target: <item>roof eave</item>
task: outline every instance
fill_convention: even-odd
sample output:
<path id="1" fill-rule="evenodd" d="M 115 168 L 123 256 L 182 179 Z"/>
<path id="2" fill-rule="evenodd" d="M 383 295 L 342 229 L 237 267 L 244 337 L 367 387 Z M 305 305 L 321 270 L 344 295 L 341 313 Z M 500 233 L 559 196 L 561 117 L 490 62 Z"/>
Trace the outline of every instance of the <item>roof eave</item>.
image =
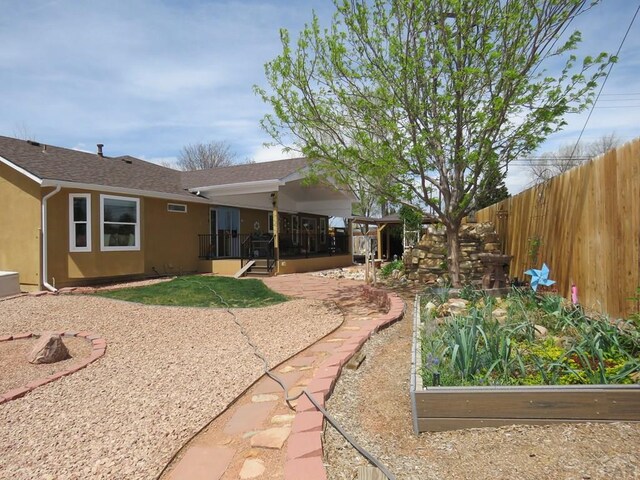
<path id="1" fill-rule="evenodd" d="M 111 193 L 148 197 L 171 200 L 182 201 L 186 201 L 196 203 L 211 203 L 207 198 L 199 198 L 197 195 L 189 196 L 185 190 L 185 195 L 175 194 L 164 192 L 145 190 L 103 185 L 66 181 L 51 179 L 44 179 L 39 183 L 43 187 L 51 187 L 59 185 L 64 188 L 71 188 Z"/>
<path id="2" fill-rule="evenodd" d="M 0 163 L 4 164 L 39 184 L 42 184 L 43 181 L 44 180 L 30 172 L 22 167 L 1 156 L 0 157 Z"/>
<path id="3" fill-rule="evenodd" d="M 284 185 L 284 181 L 277 179 L 271 179 L 269 180 L 265 180 L 219 185 L 204 186 L 189 188 L 188 191 L 194 193 L 199 192 L 211 195 L 237 195 L 255 193 L 266 193 L 278 191 L 280 186 Z"/>

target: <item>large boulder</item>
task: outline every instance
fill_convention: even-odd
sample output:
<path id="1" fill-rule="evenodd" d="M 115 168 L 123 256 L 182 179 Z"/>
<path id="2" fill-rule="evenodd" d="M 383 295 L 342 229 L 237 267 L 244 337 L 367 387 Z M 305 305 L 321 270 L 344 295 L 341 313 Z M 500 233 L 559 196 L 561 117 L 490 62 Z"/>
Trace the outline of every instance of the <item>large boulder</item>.
<path id="1" fill-rule="evenodd" d="M 31 351 L 27 355 L 27 359 L 30 363 L 37 364 L 44 364 L 53 363 L 70 358 L 69 352 L 62 340 L 61 336 L 57 334 L 43 334 L 38 340 Z"/>

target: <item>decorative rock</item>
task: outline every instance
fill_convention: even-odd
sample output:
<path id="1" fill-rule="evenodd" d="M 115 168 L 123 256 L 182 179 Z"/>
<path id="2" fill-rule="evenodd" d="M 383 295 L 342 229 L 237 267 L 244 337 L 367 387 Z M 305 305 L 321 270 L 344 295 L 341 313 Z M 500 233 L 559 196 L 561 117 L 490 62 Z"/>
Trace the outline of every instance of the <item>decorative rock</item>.
<path id="1" fill-rule="evenodd" d="M 452 299 L 448 299 L 447 306 L 450 314 L 455 315 L 464 313 L 467 309 L 468 301 L 460 298 L 456 298 Z"/>
<path id="2" fill-rule="evenodd" d="M 505 323 L 508 317 L 508 313 L 505 309 L 501 308 L 497 308 L 492 311 L 492 316 L 498 323 L 503 324 Z"/>
<path id="3" fill-rule="evenodd" d="M 437 306 L 432 302 L 428 302 L 425 306 L 424 308 L 426 313 L 429 314 L 433 313 L 437 310 Z"/>
<path id="4" fill-rule="evenodd" d="M 251 439 L 251 447 L 257 447 L 273 449 L 281 449 L 284 443 L 287 439 L 291 431 L 291 427 L 277 427 L 264 430 L 255 435 Z"/>
<path id="5" fill-rule="evenodd" d="M 295 417 L 295 414 L 284 414 L 280 415 L 274 415 L 271 419 L 271 423 L 277 424 L 282 423 L 289 423 L 293 421 Z"/>
<path id="6" fill-rule="evenodd" d="M 265 470 L 265 466 L 263 461 L 259 459 L 253 458 L 249 458 L 244 461 L 242 468 L 239 474 L 240 479 L 244 479 L 243 480 L 255 478 L 261 476 Z"/>
<path id="7" fill-rule="evenodd" d="M 277 401 L 279 397 L 275 394 L 258 394 L 252 396 L 252 402 L 257 403 L 268 402 Z"/>
<path id="8" fill-rule="evenodd" d="M 37 364 L 45 364 L 53 363 L 70 358 L 69 352 L 67 348 L 64 344 L 59 334 L 43 334 L 32 349 L 27 355 L 27 359 L 30 363 Z"/>
<path id="9" fill-rule="evenodd" d="M 539 325 L 534 325 L 535 335 L 536 338 L 543 338 L 547 336 L 548 332 L 546 327 Z"/>

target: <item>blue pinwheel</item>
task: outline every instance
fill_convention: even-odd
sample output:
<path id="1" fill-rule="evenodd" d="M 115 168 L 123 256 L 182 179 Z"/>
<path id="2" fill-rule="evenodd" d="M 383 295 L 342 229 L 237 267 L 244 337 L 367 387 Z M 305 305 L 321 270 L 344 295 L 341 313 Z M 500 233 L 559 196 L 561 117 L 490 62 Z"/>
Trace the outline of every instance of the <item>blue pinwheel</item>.
<path id="1" fill-rule="evenodd" d="M 531 276 L 531 288 L 536 292 L 538 285 L 550 286 L 556 283 L 556 282 L 548 278 L 550 270 L 544 262 L 541 269 L 530 269 L 524 273 Z"/>

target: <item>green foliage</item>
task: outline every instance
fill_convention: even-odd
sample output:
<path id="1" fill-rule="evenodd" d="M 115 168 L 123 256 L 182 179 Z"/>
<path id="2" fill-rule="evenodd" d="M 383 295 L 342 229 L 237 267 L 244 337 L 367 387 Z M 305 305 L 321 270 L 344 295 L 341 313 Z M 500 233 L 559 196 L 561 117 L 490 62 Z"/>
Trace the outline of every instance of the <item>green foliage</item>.
<path id="1" fill-rule="evenodd" d="M 579 32 L 564 34 L 572 19 L 597 2 L 544 0 L 521 2 L 487 0 L 333 0 L 336 10 L 331 26 L 323 27 L 315 14 L 294 41 L 287 30 L 281 30 L 282 53 L 265 65 L 267 88 L 255 86 L 255 90 L 273 110 L 262 119 L 262 125 L 275 143 L 318 160 L 313 167 L 347 185 L 364 178 L 373 191 L 393 202 L 429 206 L 452 234 L 457 234 L 463 217 L 472 209 L 479 191 L 494 192 L 509 162 L 534 150 L 550 135 L 563 127 L 565 114 L 582 111 L 592 102 L 595 88 L 612 59 L 604 53 L 579 60 L 573 54 L 581 40 Z M 452 282 L 459 284 L 459 261 L 449 264 Z M 459 243 L 452 243 L 450 248 L 459 249 Z"/>
<path id="2" fill-rule="evenodd" d="M 528 256 L 530 260 L 530 266 L 534 269 L 538 264 L 538 256 L 540 248 L 542 245 L 542 239 L 537 235 L 528 238 Z"/>
<path id="3" fill-rule="evenodd" d="M 255 279 L 246 279 L 240 280 L 226 277 L 206 276 L 183 276 L 168 281 L 140 287 L 98 292 L 97 295 L 109 298 L 152 305 L 162 305 L 208 307 L 222 307 L 249 308 L 266 306 L 288 301 L 287 297 L 271 290 L 265 286 L 263 282 Z"/>
<path id="4" fill-rule="evenodd" d="M 504 181 L 504 176 L 500 171 L 497 165 L 492 163 L 487 166 L 480 183 L 474 202 L 474 208 L 477 210 L 490 206 L 510 197 L 509 193 Z"/>
<path id="5" fill-rule="evenodd" d="M 387 278 L 391 275 L 393 271 L 397 270 L 402 271 L 404 270 L 404 264 L 402 260 L 396 260 L 391 262 L 384 265 L 381 269 L 380 274 L 382 278 Z"/>
<path id="6" fill-rule="evenodd" d="M 590 318 L 579 309 L 570 308 L 557 296 L 537 296 L 515 289 L 506 299 L 508 319 L 504 324 L 498 323 L 491 314 L 496 304 L 503 305 L 504 301 L 495 302 L 488 297 L 472 300 L 467 314 L 446 319 L 440 326 L 435 323 L 436 308 L 422 319 L 425 325 L 422 337 L 423 378 L 427 385 L 434 373 L 438 373 L 442 385 L 515 385 L 632 383 L 631 376 L 640 373 L 640 333 L 631 323 L 613 324 L 606 318 Z M 546 325 L 550 335 L 541 339 L 536 338 L 534 325 Z"/>
<path id="7" fill-rule="evenodd" d="M 629 321 L 635 324 L 636 328 L 640 328 L 640 287 L 637 287 L 635 296 L 628 298 L 632 301 L 636 303 L 636 312 L 632 313 L 629 317 Z"/>
<path id="8" fill-rule="evenodd" d="M 403 220 L 407 230 L 420 230 L 422 226 L 423 218 L 424 216 L 422 212 L 414 208 L 410 207 L 406 205 L 402 205 L 399 210 L 399 216 L 401 220 Z"/>

